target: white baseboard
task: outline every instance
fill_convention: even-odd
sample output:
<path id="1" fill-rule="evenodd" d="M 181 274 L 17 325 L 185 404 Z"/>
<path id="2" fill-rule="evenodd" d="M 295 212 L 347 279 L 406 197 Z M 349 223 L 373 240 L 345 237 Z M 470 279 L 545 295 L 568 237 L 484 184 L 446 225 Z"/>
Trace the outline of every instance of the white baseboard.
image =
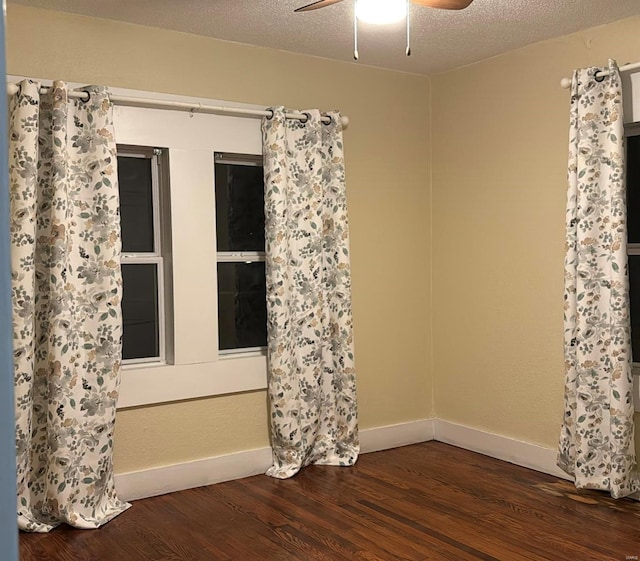
<path id="1" fill-rule="evenodd" d="M 434 439 L 434 419 L 424 419 L 415 421 L 361 430 L 359 436 L 361 453 L 368 453 L 423 442 L 429 441 Z"/>
<path id="2" fill-rule="evenodd" d="M 241 478 L 264 473 L 271 464 L 271 448 L 265 447 L 226 455 L 132 472 L 116 474 L 115 479 L 118 496 L 125 501 L 140 499 L 177 491 Z M 426 441 L 433 439 L 433 418 L 394 425 L 360 430 L 361 452 L 366 453 Z"/>
<path id="3" fill-rule="evenodd" d="M 573 480 L 556 465 L 557 450 L 547 448 L 508 437 L 491 433 L 443 420 L 435 419 L 435 440 L 479 453 L 491 457 L 505 461 L 564 479 Z"/>
<path id="4" fill-rule="evenodd" d="M 557 451 L 536 445 L 438 419 L 425 419 L 405 423 L 360 430 L 361 454 L 373 452 L 432 440 L 436 440 L 565 479 L 571 479 L 555 465 Z M 208 485 L 264 473 L 271 464 L 271 449 L 267 447 L 225 455 L 133 472 L 117 474 L 115 480 L 119 497 L 126 501 L 140 499 L 191 488 Z"/>
<path id="5" fill-rule="evenodd" d="M 120 474 L 116 474 L 115 483 L 119 498 L 126 501 L 150 497 L 186 489 L 198 487 L 260 474 L 265 472 L 271 464 L 271 448 L 265 447 L 221 456 Z"/>

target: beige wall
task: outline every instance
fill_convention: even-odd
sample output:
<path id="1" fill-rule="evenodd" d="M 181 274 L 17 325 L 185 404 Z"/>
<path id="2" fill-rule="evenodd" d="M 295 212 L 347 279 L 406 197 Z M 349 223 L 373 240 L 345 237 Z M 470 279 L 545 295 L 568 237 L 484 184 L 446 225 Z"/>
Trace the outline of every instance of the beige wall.
<path id="1" fill-rule="evenodd" d="M 7 73 L 259 104 L 283 104 L 293 107 L 339 108 L 352 119 L 345 141 L 350 220 L 351 224 L 355 331 L 361 428 L 365 428 L 430 417 L 432 412 L 430 331 L 429 110 L 429 78 L 209 39 L 191 35 L 35 9 L 9 4 L 7 19 Z M 116 471 L 121 472 L 266 446 L 268 442 L 265 392 L 256 392 L 119 411 L 116 442 Z"/>
<path id="2" fill-rule="evenodd" d="M 569 91 L 559 88 L 559 80 L 577 67 L 605 64 L 609 56 L 622 63 L 639 60 L 640 52 L 640 18 L 636 17 L 566 37 L 534 45 L 432 78 L 433 266 L 434 386 L 437 417 L 552 448 L 556 446 L 562 414 L 563 373 L 562 334 L 564 220 Z"/>
<path id="3" fill-rule="evenodd" d="M 562 276 L 568 95 L 558 81 L 576 67 L 605 63 L 610 55 L 621 63 L 637 60 L 640 49 L 639 17 L 528 47 L 429 79 L 422 77 L 125 24 L 8 5 L 8 73 L 252 103 L 341 109 L 352 121 L 345 138 L 352 241 L 355 331 L 362 429 L 436 416 L 458 423 L 554 448 L 562 415 Z M 265 392 L 254 392 L 119 411 L 116 447 L 116 469 L 121 472 L 266 446 L 268 442 Z M 429 301 L 433 281 L 433 311 Z M 431 353 L 431 322 L 434 348 Z"/>

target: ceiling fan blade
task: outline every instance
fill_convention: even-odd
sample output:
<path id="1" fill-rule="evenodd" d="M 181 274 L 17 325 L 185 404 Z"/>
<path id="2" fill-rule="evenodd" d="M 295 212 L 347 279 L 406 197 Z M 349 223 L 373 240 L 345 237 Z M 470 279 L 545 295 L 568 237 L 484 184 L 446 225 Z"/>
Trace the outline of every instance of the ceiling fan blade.
<path id="1" fill-rule="evenodd" d="M 410 0 L 415 4 L 422 6 L 440 9 L 457 10 L 461 10 L 469 6 L 473 0 Z"/>
<path id="2" fill-rule="evenodd" d="M 314 2 L 296 9 L 294 12 L 302 12 L 314 10 L 326 7 L 344 0 L 318 0 Z"/>

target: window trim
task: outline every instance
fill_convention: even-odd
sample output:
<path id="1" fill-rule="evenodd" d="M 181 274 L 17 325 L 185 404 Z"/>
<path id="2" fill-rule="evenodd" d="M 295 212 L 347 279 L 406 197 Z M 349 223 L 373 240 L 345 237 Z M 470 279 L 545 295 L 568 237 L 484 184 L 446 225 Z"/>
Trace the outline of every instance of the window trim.
<path id="1" fill-rule="evenodd" d="M 264 167 L 264 159 L 263 155 L 216 152 L 214 153 L 214 183 L 213 188 L 215 194 L 215 168 L 216 164 L 223 164 L 256 167 Z M 266 262 L 266 251 L 217 251 L 217 236 L 216 238 L 216 263 L 245 263 Z M 218 355 L 222 358 L 230 358 L 244 356 L 266 356 L 267 352 L 267 345 L 262 346 L 248 347 L 241 347 L 229 349 L 218 349 Z M 217 297 L 219 300 L 219 286 L 216 286 L 216 291 Z"/>
<path id="2" fill-rule="evenodd" d="M 152 264 L 156 266 L 158 334 L 158 355 L 154 356 L 126 359 L 122 359 L 122 367 L 125 369 L 142 365 L 167 365 L 167 303 L 169 299 L 165 289 L 165 279 L 167 275 L 164 256 L 166 252 L 165 248 L 164 237 L 165 222 L 162 210 L 163 193 L 166 189 L 166 185 L 162 185 L 162 164 L 163 148 L 125 144 L 117 144 L 117 156 L 147 159 L 151 161 L 151 180 L 153 243 L 153 252 L 121 252 L 121 265 Z"/>
<path id="3" fill-rule="evenodd" d="M 636 412 L 640 412 L 640 361 L 636 361 L 632 362 L 633 387 L 632 392 L 634 404 L 634 408 Z M 636 122 L 632 123 L 626 123 L 624 126 L 625 148 L 625 162 L 627 162 L 627 156 L 626 152 L 629 146 L 626 143 L 626 139 L 633 136 L 640 136 L 640 122 Z M 636 255 L 640 255 L 640 243 L 627 243 L 627 256 Z M 629 188 L 626 183 L 627 179 L 626 170 L 625 171 L 625 189 Z"/>
<path id="4" fill-rule="evenodd" d="M 216 255 L 215 236 L 214 152 L 251 154 L 261 157 L 262 151 L 261 123 L 259 119 L 115 105 L 114 110 L 114 127 L 116 142 L 123 145 L 160 146 L 166 149 L 166 164 L 161 171 L 168 180 L 163 205 L 163 216 L 166 220 L 164 233 L 170 240 L 162 239 L 169 251 L 165 258 L 166 269 L 165 292 L 171 297 L 167 311 L 167 364 L 151 363 L 126 366 L 122 371 L 118 409 L 252 391 L 264 391 L 267 386 L 267 359 L 263 352 L 219 356 L 217 334 L 217 301 L 216 297 L 217 269 L 214 257 L 205 262 L 194 259 L 192 255 Z M 110 87 L 112 94 L 130 97 L 153 98 L 193 104 L 231 105 L 251 109 L 264 109 L 260 106 L 211 99 Z M 80 87 L 84 84 L 70 84 L 70 87 Z"/>
<path id="5" fill-rule="evenodd" d="M 264 159 L 263 155 L 222 152 L 214 151 L 214 162 L 222 164 L 239 165 L 259 167 L 263 167 L 264 163 Z"/>

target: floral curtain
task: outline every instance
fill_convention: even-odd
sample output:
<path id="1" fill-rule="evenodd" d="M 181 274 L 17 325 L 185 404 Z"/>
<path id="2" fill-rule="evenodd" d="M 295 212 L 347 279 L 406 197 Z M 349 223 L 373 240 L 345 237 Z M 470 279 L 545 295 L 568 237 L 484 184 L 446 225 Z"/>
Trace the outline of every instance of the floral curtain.
<path id="1" fill-rule="evenodd" d="M 285 108 L 273 108 L 273 117 L 263 119 L 263 145 L 264 149 L 269 388 L 273 464 L 266 474 L 280 478 L 291 477 L 307 464 L 320 464 L 346 466 L 355 464 L 359 451 L 352 323 L 349 242 L 341 120 L 339 112 L 328 113 L 331 123 L 323 124 L 318 110 L 309 111 L 305 122 L 285 118 Z"/>
<path id="2" fill-rule="evenodd" d="M 640 483 L 635 467 L 628 272 L 627 259 L 626 197 L 624 175 L 624 140 L 621 80 L 615 61 L 610 61 L 608 69 L 593 68 L 578 70 L 573 75 L 571 104 L 564 299 L 565 409 L 559 448 L 558 465 L 575 479 L 576 487 L 606 490 L 615 498 L 638 494 Z M 604 77 L 597 71 L 610 73 Z"/>
<path id="3" fill-rule="evenodd" d="M 111 104 L 104 88 L 88 87 L 89 101 L 71 100 L 65 82 L 55 82 L 47 94 L 39 95 L 39 84 L 25 79 L 18 94 L 11 99 L 9 122 L 10 220 L 14 346 L 19 527 L 23 530 L 45 532 L 63 522 L 79 528 L 97 528 L 130 506 L 116 498 L 112 467 L 112 443 L 121 356 L 121 295 L 119 210 L 116 151 L 113 133 Z"/>

